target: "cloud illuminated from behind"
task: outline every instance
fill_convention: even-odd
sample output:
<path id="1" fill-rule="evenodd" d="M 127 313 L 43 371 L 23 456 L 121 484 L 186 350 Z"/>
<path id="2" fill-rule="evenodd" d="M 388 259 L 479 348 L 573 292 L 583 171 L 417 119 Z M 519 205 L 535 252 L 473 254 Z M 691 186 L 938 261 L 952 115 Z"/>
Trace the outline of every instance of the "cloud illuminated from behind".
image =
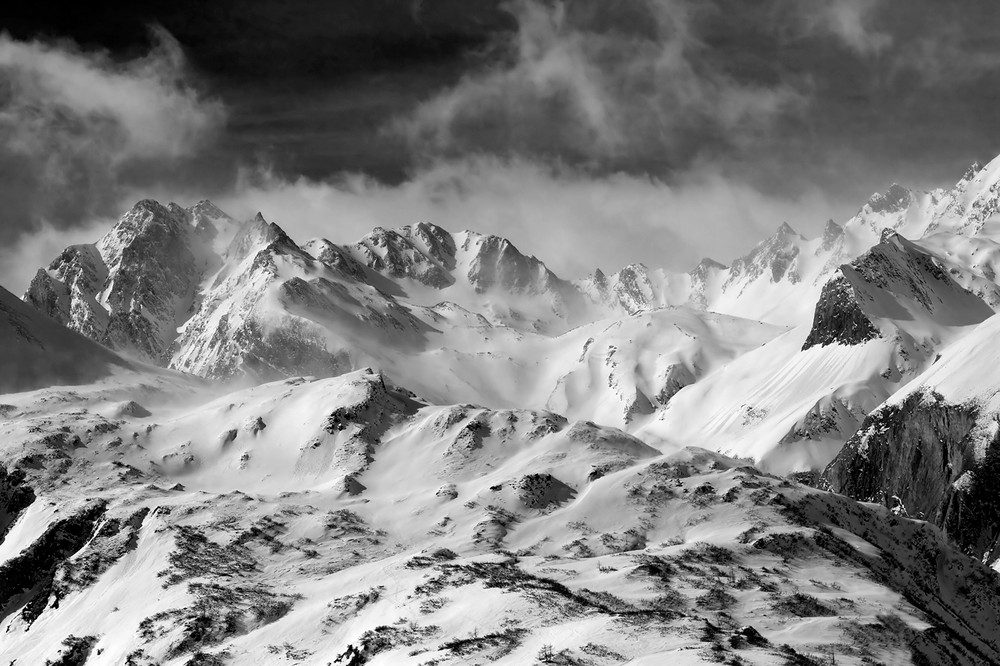
<path id="1" fill-rule="evenodd" d="M 225 120 L 221 103 L 203 98 L 188 84 L 182 49 L 165 30 L 153 28 L 154 46 L 146 57 L 119 63 L 103 52 L 84 52 L 72 44 L 17 40 L 0 33 L 0 167 L 6 176 L 0 186 L 0 198 L 5 204 L 0 217 L 0 241 L 10 242 L 22 233 L 47 224 L 58 228 L 79 224 L 118 199 L 120 178 L 135 163 L 166 165 L 198 152 Z"/>

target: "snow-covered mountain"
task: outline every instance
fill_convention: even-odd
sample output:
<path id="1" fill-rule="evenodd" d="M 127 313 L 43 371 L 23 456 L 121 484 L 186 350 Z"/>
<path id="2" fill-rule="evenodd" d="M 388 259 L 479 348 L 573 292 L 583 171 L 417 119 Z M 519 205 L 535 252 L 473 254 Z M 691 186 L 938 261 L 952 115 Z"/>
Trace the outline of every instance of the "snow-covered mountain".
<path id="1" fill-rule="evenodd" d="M 0 654 L 19 663 L 175 665 L 266 663 L 347 664 L 550 663 L 823 663 L 833 651 L 838 663 L 1000 664 L 999 506 L 1000 378 L 994 351 L 1000 300 L 1000 158 L 972 166 L 952 188 L 919 193 L 897 185 L 871 197 L 852 218 L 807 239 L 786 225 L 728 266 L 707 258 L 686 274 L 633 265 L 571 282 L 500 237 L 446 230 L 427 222 L 373 231 L 353 244 L 315 238 L 301 244 L 261 215 L 240 223 L 207 201 L 188 208 L 141 200 L 98 242 L 68 248 L 34 276 L 21 301 L 0 290 L 0 440 Z"/>

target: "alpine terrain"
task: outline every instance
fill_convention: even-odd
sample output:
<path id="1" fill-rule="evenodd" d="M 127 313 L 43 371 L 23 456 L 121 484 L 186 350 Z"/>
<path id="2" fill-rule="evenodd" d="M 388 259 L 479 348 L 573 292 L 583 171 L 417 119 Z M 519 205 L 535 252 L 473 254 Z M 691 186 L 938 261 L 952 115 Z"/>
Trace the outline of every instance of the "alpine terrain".
<path id="1" fill-rule="evenodd" d="M 812 239 L 784 224 L 729 266 L 707 257 L 685 274 L 635 264 L 570 281 L 504 238 L 414 221 L 394 229 L 376 228 L 355 242 L 294 238 L 265 215 L 239 221 L 206 200 L 190 207 L 140 200 L 94 243 L 69 246 L 36 272 L 19 297 L 0 290 L 0 664 L 116 666 L 558 664 L 587 666 L 721 663 L 754 665 L 999 664 L 1000 654 L 1000 158 L 971 166 L 953 187 L 924 192 L 894 185 Z"/>

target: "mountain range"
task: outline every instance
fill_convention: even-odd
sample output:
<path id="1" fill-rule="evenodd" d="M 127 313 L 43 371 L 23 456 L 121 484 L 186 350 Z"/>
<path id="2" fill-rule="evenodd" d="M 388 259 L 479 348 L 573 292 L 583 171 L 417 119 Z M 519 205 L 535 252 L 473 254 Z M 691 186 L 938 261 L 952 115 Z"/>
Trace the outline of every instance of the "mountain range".
<path id="1" fill-rule="evenodd" d="M 1000 158 L 970 167 L 953 187 L 920 193 L 897 185 L 872 196 L 844 225 L 829 221 L 819 237 L 807 239 L 785 224 L 729 266 L 707 258 L 686 274 L 634 265 L 569 281 L 499 236 L 449 231 L 428 222 L 374 231 L 354 243 L 295 239 L 261 215 L 239 222 L 207 200 L 190 207 L 140 200 L 97 242 L 68 247 L 32 277 L 21 298 L 0 289 L 0 434 L 0 654 L 18 664 L 421 664 L 482 663 L 637 664 L 714 662 L 748 664 L 1000 663 L 1000 494 L 1000 359 L 994 345 L 1000 322 Z"/>

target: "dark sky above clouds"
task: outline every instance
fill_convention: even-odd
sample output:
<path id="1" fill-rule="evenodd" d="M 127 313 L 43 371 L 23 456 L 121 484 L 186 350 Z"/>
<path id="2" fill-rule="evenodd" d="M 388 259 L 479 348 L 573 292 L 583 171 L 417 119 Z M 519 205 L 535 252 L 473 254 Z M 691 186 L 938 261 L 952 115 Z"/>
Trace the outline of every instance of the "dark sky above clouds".
<path id="1" fill-rule="evenodd" d="M 205 195 L 257 207 L 309 232 L 347 242 L 373 223 L 402 225 L 416 212 L 448 226 L 467 226 L 510 236 L 572 277 L 594 265 L 599 252 L 574 248 L 577 259 L 560 256 L 575 237 L 589 239 L 603 248 L 605 270 L 632 260 L 687 269 L 709 250 L 727 261 L 785 219 L 808 234 L 830 217 L 843 221 L 872 193 L 896 181 L 919 188 L 948 185 L 975 159 L 990 160 L 1000 151 L 1000 126 L 994 118 L 1000 84 L 1000 5 L 988 0 L 946 3 L 929 0 L 757 0 L 752 2 L 676 0 L 298 0 L 251 0 L 59 3 L 38 0 L 0 9 L 0 245 L 14 247 L 33 235 L 79 230 L 100 216 L 117 215 L 127 198 L 141 192 L 193 201 Z M 495 210 L 514 199 L 506 215 Z"/>

